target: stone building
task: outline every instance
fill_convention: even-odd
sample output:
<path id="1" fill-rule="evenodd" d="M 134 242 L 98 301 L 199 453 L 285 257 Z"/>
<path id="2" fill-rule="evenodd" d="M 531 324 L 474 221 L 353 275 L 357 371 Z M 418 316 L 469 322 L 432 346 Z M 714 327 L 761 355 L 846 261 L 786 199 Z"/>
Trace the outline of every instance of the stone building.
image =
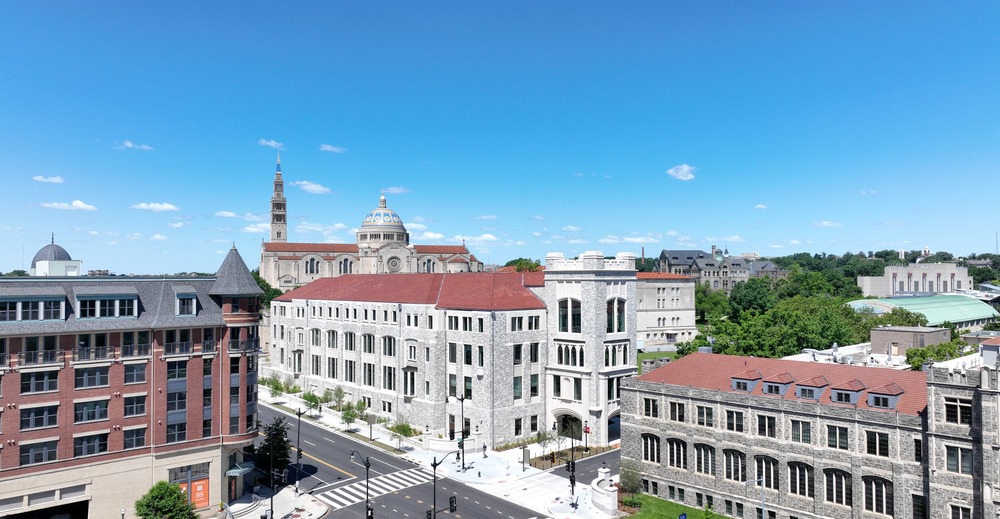
<path id="1" fill-rule="evenodd" d="M 645 351 L 651 351 L 693 340 L 698 332 L 695 323 L 695 278 L 688 276 L 663 272 L 637 272 L 637 346 Z"/>
<path id="2" fill-rule="evenodd" d="M 973 289 L 973 279 L 968 273 L 968 268 L 954 263 L 915 263 L 907 265 L 887 265 L 882 276 L 858 276 L 857 283 L 865 297 L 888 297 L 896 295 L 922 295 L 947 294 Z"/>
<path id="3" fill-rule="evenodd" d="M 871 352 L 885 354 L 895 357 L 901 356 L 905 357 L 906 351 L 912 348 L 920 348 L 950 342 L 951 338 L 951 331 L 947 328 L 943 328 L 916 326 L 884 326 L 870 329 Z"/>
<path id="4" fill-rule="evenodd" d="M 410 243 L 410 235 L 399 215 L 389 208 L 384 195 L 380 197 L 378 206 L 364 217 L 356 233 L 356 242 L 352 244 L 322 243 L 297 243 L 288 241 L 288 204 L 284 192 L 280 155 L 277 162 L 270 208 L 270 240 L 261 245 L 260 275 L 273 287 L 286 291 L 319 279 L 350 274 L 400 273 L 439 273 L 478 272 L 483 270 L 483 264 L 463 245 L 418 245 Z"/>
<path id="5" fill-rule="evenodd" d="M 600 445 L 618 437 L 619 381 L 636 373 L 636 302 L 634 257 L 627 253 L 607 260 L 598 252 L 590 252 L 572 261 L 550 253 L 544 273 L 364 274 L 322 279 L 282 295 L 271 303 L 271 375 L 296 379 L 304 388 L 320 392 L 340 386 L 351 401 L 364 400 L 375 415 L 445 434 L 466 428 L 477 441 L 495 446 L 525 439 L 554 426 L 579 438 L 589 429 L 587 440 Z"/>
<path id="6" fill-rule="evenodd" d="M 662 250 L 657 263 L 657 271 L 694 277 L 701 283 L 705 284 L 714 290 L 724 290 L 728 295 L 736 284 L 747 280 L 750 276 L 749 261 L 740 256 L 730 256 L 727 250 L 720 250 L 713 245 L 710 253 L 699 250 Z"/>
<path id="7" fill-rule="evenodd" d="M 257 437 L 257 337 L 260 290 L 235 248 L 230 251 L 214 277 L 42 277 L 0 278 L 0 431 L 5 442 L 0 446 L 0 517 L 135 517 L 134 502 L 159 480 L 182 483 L 200 516 L 214 517 L 219 503 L 237 498 L 244 490 L 243 475 L 250 470 L 241 453 Z"/>

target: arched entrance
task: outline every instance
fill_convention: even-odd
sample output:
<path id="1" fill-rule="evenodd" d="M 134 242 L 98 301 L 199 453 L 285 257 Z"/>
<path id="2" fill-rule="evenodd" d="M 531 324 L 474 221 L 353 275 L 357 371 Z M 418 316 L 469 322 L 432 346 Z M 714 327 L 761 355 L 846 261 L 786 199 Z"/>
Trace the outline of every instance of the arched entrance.
<path id="1" fill-rule="evenodd" d="M 558 436 L 572 438 L 577 441 L 582 441 L 583 427 L 582 421 L 576 416 L 568 414 L 564 414 L 556 417 L 556 421 L 553 425 L 552 433 Z"/>
<path id="2" fill-rule="evenodd" d="M 609 417 L 607 424 L 608 434 L 608 442 L 610 443 L 615 441 L 620 440 L 621 436 L 620 425 L 620 413 L 615 413 Z"/>

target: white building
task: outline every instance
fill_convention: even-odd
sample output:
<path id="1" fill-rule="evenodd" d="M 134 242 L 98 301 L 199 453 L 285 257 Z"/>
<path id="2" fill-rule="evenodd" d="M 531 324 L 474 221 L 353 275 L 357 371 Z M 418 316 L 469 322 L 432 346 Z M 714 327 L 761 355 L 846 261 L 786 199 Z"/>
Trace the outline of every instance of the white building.
<path id="1" fill-rule="evenodd" d="M 677 274 L 662 272 L 638 272 L 637 277 L 637 346 L 644 351 L 653 351 L 693 340 L 697 334 L 695 304 L 695 288 L 696 278 Z"/>
<path id="2" fill-rule="evenodd" d="M 560 430 L 590 431 L 587 440 L 599 445 L 618 438 L 620 380 L 636 373 L 636 273 L 632 254 L 622 254 L 606 260 L 600 252 L 590 252 L 572 261 L 550 253 L 544 273 L 364 274 L 322 279 L 282 295 L 271 303 L 271 375 L 294 378 L 305 389 L 320 392 L 340 386 L 351 401 L 364 400 L 374 414 L 429 430 L 453 432 L 464 425 L 478 442 L 494 446 L 523 440 L 558 423 Z"/>
<path id="3" fill-rule="evenodd" d="M 78 260 L 73 260 L 67 251 L 62 247 L 54 243 L 54 236 L 52 242 L 39 250 L 33 258 L 29 273 L 30 276 L 80 276 L 82 268 L 82 261 Z"/>
<path id="4" fill-rule="evenodd" d="M 859 276 L 857 282 L 865 297 L 887 297 L 895 295 L 904 295 L 950 293 L 973 289 L 973 281 L 966 267 L 951 263 L 914 263 L 904 266 L 886 266 L 882 276 Z"/>

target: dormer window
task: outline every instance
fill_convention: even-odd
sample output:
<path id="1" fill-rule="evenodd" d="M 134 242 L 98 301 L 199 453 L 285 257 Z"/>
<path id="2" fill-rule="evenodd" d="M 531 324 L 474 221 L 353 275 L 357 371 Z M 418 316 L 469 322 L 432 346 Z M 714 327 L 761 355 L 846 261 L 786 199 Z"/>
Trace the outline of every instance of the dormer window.
<path id="1" fill-rule="evenodd" d="M 798 382 L 796 390 L 796 395 L 798 399 L 813 400 L 819 400 L 823 393 L 826 386 L 829 384 L 826 378 L 821 375 L 805 381 Z"/>
<path id="2" fill-rule="evenodd" d="M 855 400 L 856 395 L 854 392 L 846 391 L 834 390 L 831 396 L 832 401 L 839 403 L 853 404 Z"/>
<path id="3" fill-rule="evenodd" d="M 816 400 L 816 392 L 815 388 L 807 387 L 798 387 L 798 393 L 797 398 L 803 399 Z"/>
<path id="4" fill-rule="evenodd" d="M 191 296 L 179 296 L 178 298 L 177 315 L 184 316 L 191 316 L 195 315 L 195 298 Z"/>
<path id="5" fill-rule="evenodd" d="M 731 379 L 731 389 L 735 391 L 748 392 L 752 392 L 762 377 L 759 371 L 755 370 L 751 370 L 734 375 Z"/>
<path id="6" fill-rule="evenodd" d="M 781 395 L 781 385 L 777 384 L 769 383 L 764 384 L 764 393 L 772 395 Z"/>
<path id="7" fill-rule="evenodd" d="M 872 408 L 885 409 L 895 409 L 898 400 L 903 391 L 901 387 L 895 383 L 890 383 L 883 386 L 869 390 L 868 394 L 867 405 Z"/>
<path id="8" fill-rule="evenodd" d="M 735 380 L 733 388 L 738 391 L 742 391 L 746 392 L 749 391 L 749 382 L 744 380 Z"/>
<path id="9" fill-rule="evenodd" d="M 881 395 L 871 395 L 870 402 L 871 407 L 882 408 L 889 408 L 889 397 Z"/>
<path id="10" fill-rule="evenodd" d="M 861 392 L 867 388 L 859 379 L 853 379 L 835 386 L 832 389 L 831 398 L 832 402 L 857 405 Z"/>

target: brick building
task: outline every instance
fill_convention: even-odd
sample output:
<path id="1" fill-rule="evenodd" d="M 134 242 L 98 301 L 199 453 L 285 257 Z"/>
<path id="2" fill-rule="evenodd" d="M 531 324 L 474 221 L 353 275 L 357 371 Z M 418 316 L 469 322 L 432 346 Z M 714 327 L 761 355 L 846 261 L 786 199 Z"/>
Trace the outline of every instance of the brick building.
<path id="1" fill-rule="evenodd" d="M 634 257 L 626 253 L 607 260 L 598 252 L 590 252 L 569 261 L 559 254 L 548 255 L 544 273 L 372 274 L 322 279 L 274 299 L 271 309 L 271 374 L 296 379 L 303 388 L 320 392 L 340 386 L 351 401 L 364 400 L 375 415 L 445 433 L 467 428 L 478 443 L 495 446 L 526 439 L 558 422 L 560 430 L 573 430 L 581 440 L 585 423 L 591 431 L 587 439 L 596 445 L 618 438 L 619 381 L 636 373 L 636 302 Z"/>
<path id="2" fill-rule="evenodd" d="M 0 516 L 16 519 L 64 515 L 77 518 L 135 517 L 133 503 L 159 480 L 181 483 L 202 516 L 214 516 L 220 502 L 232 500 L 244 492 L 243 475 L 250 471 L 241 454 L 257 435 L 256 394 L 260 290 L 235 247 L 227 255 L 215 277 L 88 277 L 0 278 L 0 450 Z"/>

